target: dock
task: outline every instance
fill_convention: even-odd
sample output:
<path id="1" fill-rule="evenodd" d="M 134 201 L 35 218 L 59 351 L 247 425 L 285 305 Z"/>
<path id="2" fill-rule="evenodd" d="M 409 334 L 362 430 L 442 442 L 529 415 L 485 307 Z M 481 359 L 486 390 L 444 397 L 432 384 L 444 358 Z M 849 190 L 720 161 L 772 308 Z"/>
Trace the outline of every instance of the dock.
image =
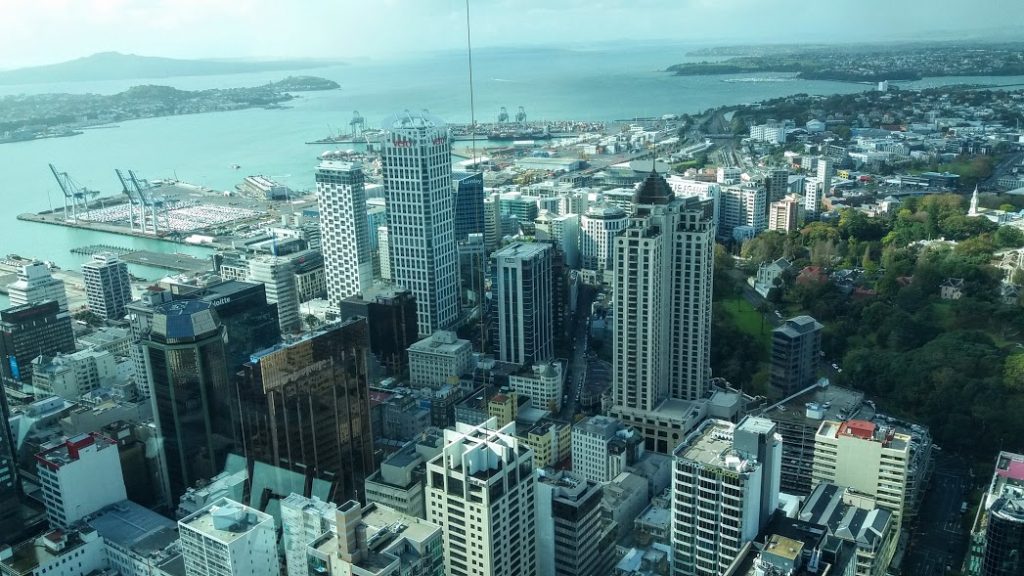
<path id="1" fill-rule="evenodd" d="M 70 251 L 75 254 L 90 255 L 105 252 L 115 253 L 122 260 L 128 263 L 163 269 L 175 272 L 194 272 L 212 270 L 212 260 L 205 258 L 199 258 L 181 253 L 164 253 L 145 250 L 138 250 L 112 245 L 98 244 L 75 248 Z"/>

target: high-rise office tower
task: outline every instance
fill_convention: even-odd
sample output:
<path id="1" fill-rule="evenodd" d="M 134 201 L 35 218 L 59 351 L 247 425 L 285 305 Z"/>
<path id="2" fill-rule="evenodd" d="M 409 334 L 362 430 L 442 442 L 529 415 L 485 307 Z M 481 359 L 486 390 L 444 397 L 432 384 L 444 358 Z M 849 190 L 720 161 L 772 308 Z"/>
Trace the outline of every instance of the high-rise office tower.
<path id="1" fill-rule="evenodd" d="M 371 254 L 363 171 L 359 163 L 332 161 L 322 161 L 316 171 L 317 196 L 320 214 L 321 248 L 324 258 L 327 286 L 327 299 L 331 306 L 339 306 L 342 299 L 357 294 L 373 284 L 373 265 Z"/>
<path id="2" fill-rule="evenodd" d="M 17 541 L 23 528 L 21 516 L 21 488 L 18 474 L 15 447 L 10 427 L 8 424 L 10 415 L 6 396 L 0 384 L 0 422 L 5 423 L 0 428 L 0 547 L 6 544 L 12 545 Z"/>
<path id="3" fill-rule="evenodd" d="M 126 263 L 120 260 L 114 253 L 99 253 L 94 255 L 90 261 L 82 265 L 82 272 L 86 290 L 88 309 L 105 320 L 118 320 L 124 317 L 126 311 L 124 307 L 132 301 L 130 278 Z"/>
<path id="4" fill-rule="evenodd" d="M 770 168 L 765 170 L 764 175 L 764 183 L 768 197 L 769 202 L 777 201 L 783 198 L 788 192 L 788 184 L 789 170 L 786 168 Z"/>
<path id="5" fill-rule="evenodd" d="M 39 356 L 54 356 L 61 353 L 71 353 L 76 350 L 71 318 L 68 312 L 60 310 L 57 301 L 46 301 L 37 303 L 17 306 L 0 311 L 0 372 L 6 384 L 19 383 L 30 383 L 32 379 L 32 360 Z"/>
<path id="6" fill-rule="evenodd" d="M 817 219 L 821 211 L 822 191 L 822 182 L 816 177 L 805 178 L 804 185 L 803 203 L 805 219 L 809 221 Z"/>
<path id="7" fill-rule="evenodd" d="M 782 325 L 772 330 L 772 341 L 770 383 L 781 391 L 783 398 L 815 383 L 817 375 L 817 369 L 820 359 L 822 325 L 812 317 L 804 315 L 789 319 Z"/>
<path id="8" fill-rule="evenodd" d="M 364 291 L 360 294 L 341 300 L 340 316 L 343 320 L 355 316 L 361 316 L 367 319 L 371 352 L 390 374 L 398 374 L 407 369 L 409 364 L 407 350 L 417 340 L 418 335 L 415 299 L 410 291 L 395 287 L 378 285 Z"/>
<path id="9" fill-rule="evenodd" d="M 280 566 L 277 553 L 275 523 L 272 516 L 226 498 L 220 498 L 205 508 L 183 518 L 178 522 L 185 576 L 234 576 L 244 574 L 248 576 L 280 576 Z"/>
<path id="10" fill-rule="evenodd" d="M 546 243 L 514 242 L 493 254 L 497 280 L 494 287 L 498 316 L 498 360 L 527 366 L 551 360 L 554 354 L 553 343 L 553 315 L 552 246 Z"/>
<path id="11" fill-rule="evenodd" d="M 83 518 L 109 505 L 125 500 L 127 496 L 116 441 L 96 433 L 90 433 L 64 439 L 53 444 L 44 445 L 43 450 L 36 455 L 37 471 L 49 522 L 51 527 L 68 528 Z"/>
<path id="12" fill-rule="evenodd" d="M 768 211 L 767 194 L 763 184 L 756 182 L 747 182 L 742 184 L 723 186 L 720 191 L 720 208 L 718 228 L 717 233 L 724 238 L 734 238 L 736 229 L 741 227 L 745 229 L 746 234 L 757 234 L 767 228 L 767 216 Z"/>
<path id="13" fill-rule="evenodd" d="M 248 281 L 262 283 L 265 287 L 267 302 L 277 304 L 278 320 L 281 332 L 286 333 L 302 330 L 302 319 L 300 315 L 298 293 L 294 267 L 290 259 L 271 256 L 263 256 L 249 260 L 249 270 Z"/>
<path id="14" fill-rule="evenodd" d="M 459 424 L 445 431 L 445 446 L 441 453 L 427 463 L 427 520 L 444 527 L 444 561 L 447 575 L 454 576 L 537 576 L 537 554 L 535 532 L 535 482 L 532 450 L 521 444 L 515 433 L 515 424 L 511 423 L 499 429 L 495 417 L 478 426 Z"/>
<path id="15" fill-rule="evenodd" d="M 455 242 L 465 241 L 471 234 L 484 234 L 484 187 L 483 174 L 479 172 L 465 172 L 459 171 L 452 173 L 453 189 L 455 208 Z"/>
<path id="16" fill-rule="evenodd" d="M 308 498 L 293 492 L 280 503 L 283 543 L 287 572 L 287 576 L 308 576 L 310 572 L 307 557 L 307 547 L 315 540 L 335 529 L 336 522 L 337 504 L 325 502 L 316 497 Z"/>
<path id="17" fill-rule="evenodd" d="M 483 201 L 484 205 L 484 242 L 487 250 L 492 250 L 499 245 L 503 236 L 502 223 L 502 217 L 500 209 L 500 198 L 497 193 L 493 193 L 486 196 Z"/>
<path id="18" fill-rule="evenodd" d="M 629 227 L 615 239 L 614 295 L 613 402 L 612 415 L 636 426 L 648 440 L 648 449 L 667 454 L 681 439 L 682 430 L 677 418 L 662 410 L 667 418 L 657 418 L 659 424 L 650 427 L 651 415 L 669 401 L 695 401 L 703 398 L 710 380 L 710 342 L 714 238 L 714 228 L 707 204 L 693 198 L 677 199 L 663 178 L 652 172 L 638 188 L 636 213 L 630 220 Z"/>
<path id="19" fill-rule="evenodd" d="M 242 449 L 248 458 L 333 483 L 331 501 L 340 502 L 360 497 L 364 479 L 375 470 L 369 408 L 368 359 L 370 355 L 366 319 L 356 317 L 344 322 L 334 323 L 303 335 L 301 339 L 281 344 L 252 354 L 251 361 L 244 366 L 237 385 Z"/>
<path id="20" fill-rule="evenodd" d="M 150 328 L 142 335 L 141 346 L 152 394 L 153 414 L 165 461 L 164 496 L 173 507 L 181 495 L 198 481 L 211 478 L 222 471 L 226 455 L 235 446 L 224 328 L 210 303 L 200 300 L 180 300 L 161 304 L 154 309 Z"/>
<path id="21" fill-rule="evenodd" d="M 1010 576 L 1024 573 L 1024 455 L 1003 451 L 998 455 L 990 484 L 982 499 L 981 508 L 975 518 L 971 536 L 971 542 L 964 573 L 971 576 Z"/>
<path id="22" fill-rule="evenodd" d="M 549 472 L 539 469 L 536 484 L 536 504 L 538 576 L 585 576 L 609 573 L 614 556 L 614 546 L 605 540 L 611 531 L 602 529 L 602 501 L 603 491 L 601 485 L 570 472 Z"/>
<path id="23" fill-rule="evenodd" d="M 54 278 L 45 264 L 38 262 L 33 262 L 22 267 L 17 274 L 17 280 L 7 286 L 11 306 L 15 306 L 51 300 L 57 301 L 61 310 L 65 312 L 68 308 L 67 296 L 63 281 Z"/>
<path id="24" fill-rule="evenodd" d="M 391 275 L 395 284 L 411 290 L 416 298 L 419 334 L 425 337 L 437 330 L 452 327 L 459 317 L 457 255 L 454 233 L 454 200 L 451 181 L 451 148 L 447 126 L 441 119 L 426 113 L 412 114 L 407 112 L 391 117 L 385 124 L 387 134 L 384 140 L 382 161 L 387 211 Z"/>
<path id="25" fill-rule="evenodd" d="M 760 418 L 747 417 L 737 425 L 721 420 L 708 419 L 673 451 L 673 476 L 671 537 L 673 552 L 673 575 L 678 576 L 717 576 L 725 572 L 744 546 L 758 535 L 778 506 L 782 442 L 772 421 Z"/>

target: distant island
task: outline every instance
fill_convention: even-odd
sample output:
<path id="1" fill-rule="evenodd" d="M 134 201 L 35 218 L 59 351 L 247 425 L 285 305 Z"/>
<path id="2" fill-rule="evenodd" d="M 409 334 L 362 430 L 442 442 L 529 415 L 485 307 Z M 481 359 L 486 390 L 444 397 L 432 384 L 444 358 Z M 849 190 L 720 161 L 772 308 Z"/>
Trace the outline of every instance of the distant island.
<path id="1" fill-rule="evenodd" d="M 135 86 L 123 92 L 112 95 L 80 94 L 53 94 L 0 96 L 0 143 L 7 143 L 81 134 L 80 128 L 141 118 L 242 109 L 257 107 L 280 108 L 283 103 L 295 98 L 294 92 L 328 90 L 339 89 L 339 85 L 334 81 L 314 76 L 294 76 L 256 87 L 186 91 L 167 86 L 151 85 Z"/>
<path id="2" fill-rule="evenodd" d="M 867 82 L 918 80 L 924 77 L 963 76 L 1001 76 L 1024 75 L 1024 44 L 981 44 L 895 45 L 889 46 L 867 45 L 838 46 L 834 47 L 814 46 L 735 47 L 704 50 L 691 55 L 727 56 L 720 61 L 677 64 L 669 67 L 667 71 L 680 76 L 764 73 L 794 73 L 800 79 Z"/>
<path id="3" fill-rule="evenodd" d="M 43 83 L 167 78 L 181 76 L 220 75 L 273 71 L 310 69 L 341 64 L 337 61 L 315 60 L 245 61 L 203 59 L 191 60 L 144 56 L 114 52 L 104 52 L 77 59 L 55 64 L 0 71 L 0 85 L 32 84 Z"/>

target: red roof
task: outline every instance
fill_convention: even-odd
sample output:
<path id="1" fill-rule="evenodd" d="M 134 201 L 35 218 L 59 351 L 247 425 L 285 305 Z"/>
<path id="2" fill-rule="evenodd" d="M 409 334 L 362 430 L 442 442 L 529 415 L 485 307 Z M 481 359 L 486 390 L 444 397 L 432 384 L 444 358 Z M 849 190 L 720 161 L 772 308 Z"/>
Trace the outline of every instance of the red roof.
<path id="1" fill-rule="evenodd" d="M 848 420 L 842 424 L 839 434 L 846 436 L 852 436 L 864 439 L 872 439 L 876 428 L 875 424 L 869 421 L 863 420 Z"/>
<path id="2" fill-rule="evenodd" d="M 1016 460 L 1010 460 L 1008 467 L 1004 470 L 998 468 L 996 472 L 999 476 L 1011 479 L 1024 481 L 1024 461 Z"/>
<path id="3" fill-rule="evenodd" d="M 820 266 L 807 266 L 800 271 L 795 281 L 798 284 L 809 284 L 807 283 L 822 284 L 828 281 L 828 277 Z"/>

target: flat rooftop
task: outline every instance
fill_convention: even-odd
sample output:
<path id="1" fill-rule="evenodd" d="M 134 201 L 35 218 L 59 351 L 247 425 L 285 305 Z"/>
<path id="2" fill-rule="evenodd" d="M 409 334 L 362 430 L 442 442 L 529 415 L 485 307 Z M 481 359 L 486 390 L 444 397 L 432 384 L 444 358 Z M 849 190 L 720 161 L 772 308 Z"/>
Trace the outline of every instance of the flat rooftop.
<path id="1" fill-rule="evenodd" d="M 718 420 L 708 420 L 699 428 L 688 436 L 674 452 L 674 456 L 691 461 L 706 467 L 717 468 L 739 472 L 748 472 L 757 464 L 734 451 L 733 444 L 734 425 L 729 422 Z"/>
<path id="2" fill-rule="evenodd" d="M 225 498 L 222 498 L 209 506 L 180 520 L 179 525 L 193 530 L 224 543 L 230 543 L 247 534 L 261 525 L 269 523 L 269 528 L 273 529 L 273 518 L 269 515 L 244 505 Z"/>

